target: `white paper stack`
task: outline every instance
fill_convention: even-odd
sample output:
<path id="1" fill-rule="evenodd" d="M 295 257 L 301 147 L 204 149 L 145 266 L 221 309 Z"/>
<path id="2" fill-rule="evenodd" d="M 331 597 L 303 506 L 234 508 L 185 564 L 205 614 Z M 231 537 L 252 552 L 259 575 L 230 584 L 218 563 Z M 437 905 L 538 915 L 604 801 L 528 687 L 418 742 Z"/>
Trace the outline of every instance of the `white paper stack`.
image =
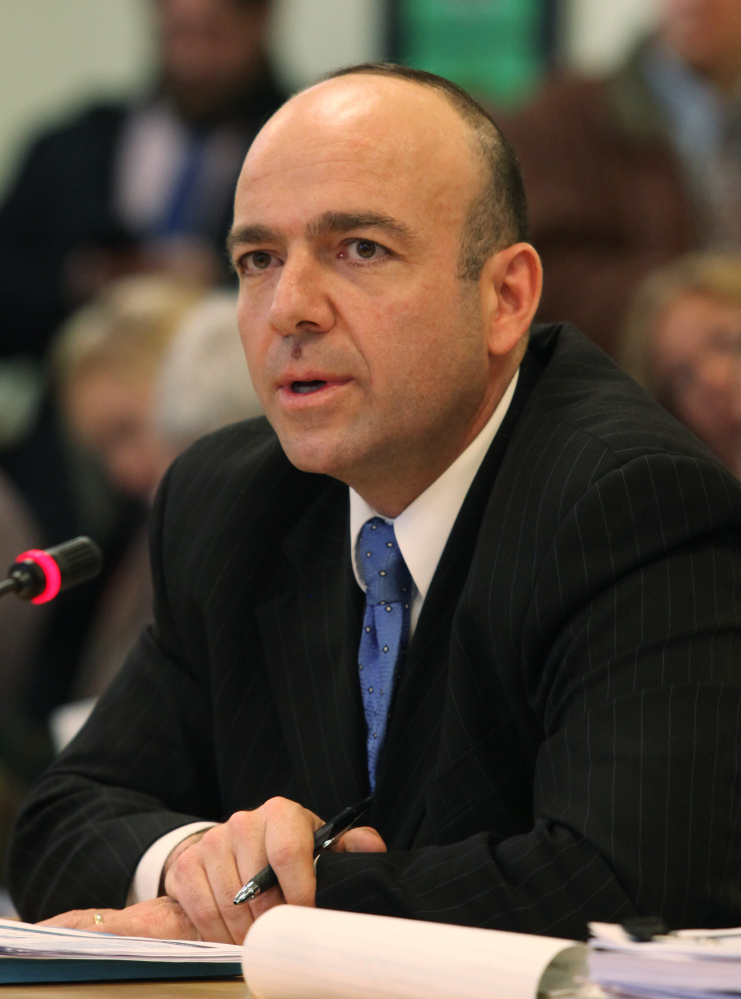
<path id="1" fill-rule="evenodd" d="M 241 950 L 240 946 L 191 941 L 163 940 L 149 938 L 114 936 L 102 933 L 45 927 L 8 920 L 0 920 L 0 984 L 16 982 L 106 980 L 133 978 L 222 977 L 238 975 L 241 969 Z"/>
<path id="2" fill-rule="evenodd" d="M 601 986 L 607 995 L 639 999 L 721 999 L 741 997 L 741 928 L 714 930 L 683 930 L 645 942 L 636 942 L 618 925 L 591 922 L 589 978 Z"/>

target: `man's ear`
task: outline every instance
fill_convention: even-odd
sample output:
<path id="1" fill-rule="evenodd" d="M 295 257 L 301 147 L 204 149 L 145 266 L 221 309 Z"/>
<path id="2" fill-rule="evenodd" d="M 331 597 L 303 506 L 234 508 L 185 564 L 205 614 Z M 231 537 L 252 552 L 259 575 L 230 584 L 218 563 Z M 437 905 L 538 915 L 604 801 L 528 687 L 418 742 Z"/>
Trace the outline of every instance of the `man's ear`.
<path id="1" fill-rule="evenodd" d="M 488 346 L 490 355 L 501 356 L 508 355 L 528 332 L 539 302 L 542 285 L 542 268 L 539 256 L 529 243 L 520 242 L 496 253 L 486 261 L 480 277 L 480 285 L 484 315 L 488 330 Z"/>

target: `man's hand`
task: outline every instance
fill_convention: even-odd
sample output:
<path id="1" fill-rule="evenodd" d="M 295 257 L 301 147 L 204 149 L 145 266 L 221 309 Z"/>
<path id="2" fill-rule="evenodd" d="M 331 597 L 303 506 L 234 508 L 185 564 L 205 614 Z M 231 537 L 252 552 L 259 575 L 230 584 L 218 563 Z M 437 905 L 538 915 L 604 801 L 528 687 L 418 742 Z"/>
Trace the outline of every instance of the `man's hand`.
<path id="1" fill-rule="evenodd" d="M 269 908 L 282 903 L 310 906 L 315 904 L 316 882 L 313 859 L 313 833 L 324 824 L 314 813 L 287 799 L 273 798 L 256 810 L 236 812 L 228 821 L 185 839 L 169 854 L 163 874 L 165 895 L 120 910 L 104 909 L 74 910 L 44 921 L 41 925 L 100 931 L 114 934 L 179 939 L 198 939 L 241 944 L 254 920 Z M 349 830 L 331 849 L 338 852 L 385 852 L 386 846 L 378 833 L 368 826 Z M 238 889 L 270 862 L 280 883 L 249 902 L 235 907 L 233 899 Z"/>
<path id="2" fill-rule="evenodd" d="M 282 903 L 309 906 L 315 905 L 316 882 L 313 859 L 314 833 L 324 823 L 318 816 L 296 803 L 283 798 L 273 798 L 256 810 L 236 812 L 226 823 L 210 828 L 185 849 L 175 848 L 165 866 L 165 889 L 169 897 L 178 903 L 203 939 L 241 944 L 254 920 L 269 908 Z M 279 884 L 251 901 L 235 906 L 233 900 L 237 890 L 269 863 L 277 874 Z M 384 852 L 386 848 L 380 836 L 371 828 L 351 830 L 335 845 L 335 850 L 357 852 Z"/>

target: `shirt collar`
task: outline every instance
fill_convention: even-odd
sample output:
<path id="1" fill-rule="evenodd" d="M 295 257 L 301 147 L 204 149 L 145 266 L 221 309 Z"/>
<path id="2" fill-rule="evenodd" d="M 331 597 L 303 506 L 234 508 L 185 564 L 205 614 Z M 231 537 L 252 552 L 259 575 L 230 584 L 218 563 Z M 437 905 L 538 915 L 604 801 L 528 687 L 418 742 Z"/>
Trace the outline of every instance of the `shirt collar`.
<path id="1" fill-rule="evenodd" d="M 395 519 L 383 518 L 394 525 L 395 536 L 418 593 L 424 599 L 452 528 L 471 484 L 510 406 L 519 376 L 518 369 L 490 419 L 475 439 L 444 473 L 419 496 Z M 360 531 L 368 519 L 380 515 L 354 490 L 350 487 L 350 535 L 354 574 L 359 585 L 365 591 L 365 585 L 359 569 L 356 549 Z"/>

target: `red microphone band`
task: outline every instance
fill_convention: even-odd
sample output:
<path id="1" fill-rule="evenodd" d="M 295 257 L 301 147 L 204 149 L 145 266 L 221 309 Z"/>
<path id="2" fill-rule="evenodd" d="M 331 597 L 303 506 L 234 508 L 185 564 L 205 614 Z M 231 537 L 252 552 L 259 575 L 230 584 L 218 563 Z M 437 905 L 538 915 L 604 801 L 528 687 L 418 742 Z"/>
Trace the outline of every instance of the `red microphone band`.
<path id="1" fill-rule="evenodd" d="M 0 597 L 11 591 L 20 598 L 36 604 L 43 604 L 52 600 L 62 591 L 93 578 L 100 572 L 102 561 L 101 551 L 96 543 L 87 537 L 82 536 L 45 550 L 34 549 L 23 552 L 10 567 L 7 581 L 0 583 Z"/>
<path id="2" fill-rule="evenodd" d="M 34 604 L 42 604 L 53 600 L 59 593 L 62 581 L 60 569 L 56 562 L 45 550 L 31 549 L 17 556 L 16 563 L 23 562 L 32 562 L 40 568 L 45 578 L 45 587 L 41 593 L 29 601 Z"/>

